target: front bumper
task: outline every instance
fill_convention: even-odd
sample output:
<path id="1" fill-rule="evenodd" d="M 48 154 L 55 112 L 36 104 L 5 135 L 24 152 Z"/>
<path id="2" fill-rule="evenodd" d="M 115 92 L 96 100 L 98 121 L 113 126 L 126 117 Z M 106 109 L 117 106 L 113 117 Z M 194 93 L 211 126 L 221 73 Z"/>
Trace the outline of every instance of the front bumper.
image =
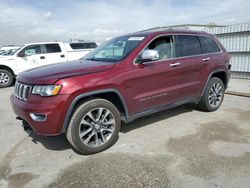
<path id="1" fill-rule="evenodd" d="M 16 115 L 23 120 L 28 123 L 35 132 L 39 135 L 41 135 L 52 136 L 61 134 L 61 132 L 66 114 L 66 111 L 67 107 L 66 102 L 68 98 L 68 95 L 59 95 L 52 97 L 43 97 L 36 95 L 30 95 L 27 101 L 23 101 L 18 99 L 13 93 L 10 98 L 12 107 Z M 32 119 L 30 115 L 31 113 L 36 114 L 42 114 L 46 115 L 46 120 L 44 121 L 36 121 Z"/>

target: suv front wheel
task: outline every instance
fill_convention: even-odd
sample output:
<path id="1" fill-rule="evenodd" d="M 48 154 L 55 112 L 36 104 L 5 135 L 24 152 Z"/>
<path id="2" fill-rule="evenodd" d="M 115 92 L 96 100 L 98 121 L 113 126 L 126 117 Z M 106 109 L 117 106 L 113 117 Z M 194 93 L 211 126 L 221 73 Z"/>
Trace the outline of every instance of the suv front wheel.
<path id="1" fill-rule="evenodd" d="M 216 77 L 212 77 L 208 82 L 202 97 L 201 98 L 198 104 L 199 108 L 205 111 L 209 111 L 209 112 L 217 110 L 221 105 L 224 98 L 225 87 L 224 84 L 221 79 L 220 79 Z"/>
<path id="2" fill-rule="evenodd" d="M 111 146 L 115 143 L 118 138 L 118 134 L 121 126 L 120 114 L 116 107 L 110 102 L 104 99 L 93 99 L 86 101 L 77 107 L 70 121 L 67 131 L 66 135 L 68 140 L 75 149 L 84 154 L 92 154 L 103 151 Z"/>

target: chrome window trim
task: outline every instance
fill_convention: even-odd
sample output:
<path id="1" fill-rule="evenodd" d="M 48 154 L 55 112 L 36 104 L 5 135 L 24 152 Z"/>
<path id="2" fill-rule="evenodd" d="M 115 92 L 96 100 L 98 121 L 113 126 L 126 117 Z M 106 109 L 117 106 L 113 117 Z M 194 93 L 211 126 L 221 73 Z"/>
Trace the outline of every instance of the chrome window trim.
<path id="1" fill-rule="evenodd" d="M 216 52 L 207 53 L 203 53 L 194 55 L 178 57 L 171 58 L 158 60 L 146 62 L 142 64 L 158 63 L 159 62 L 166 61 L 170 60 L 177 59 L 177 60 L 183 58 L 195 57 L 200 56 L 214 54 L 219 54 L 223 53 L 223 51 L 221 47 L 218 43 L 213 37 L 200 34 L 194 35 L 196 34 L 190 34 L 186 33 L 184 34 L 163 34 L 155 36 L 154 38 L 149 41 L 136 57 L 133 62 L 133 65 L 137 65 L 140 63 L 136 63 L 136 60 L 138 57 L 145 49 L 151 42 L 157 38 L 166 36 L 170 36 L 185 35 L 193 36 L 197 37 L 201 36 L 202 37 L 206 37 L 210 38 L 215 41 L 216 45 L 219 47 L 220 51 Z"/>

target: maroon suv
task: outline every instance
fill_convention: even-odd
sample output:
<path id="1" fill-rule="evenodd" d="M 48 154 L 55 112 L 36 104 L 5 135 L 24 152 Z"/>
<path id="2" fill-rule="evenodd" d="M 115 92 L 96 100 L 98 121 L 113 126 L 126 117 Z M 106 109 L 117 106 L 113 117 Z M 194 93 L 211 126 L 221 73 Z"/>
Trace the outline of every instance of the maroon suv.
<path id="1" fill-rule="evenodd" d="M 224 92 L 229 80 L 229 55 L 221 44 L 213 35 L 203 32 L 168 30 L 162 31 L 149 31 L 139 32 L 115 38 L 106 42 L 82 59 L 68 63 L 55 64 L 34 69 L 19 74 L 15 86 L 15 92 L 11 96 L 12 106 L 19 119 L 23 120 L 25 126 L 30 126 L 38 135 L 59 135 L 65 133 L 68 140 L 76 149 L 85 154 L 90 154 L 99 152 L 111 146 L 118 137 L 121 121 L 126 123 L 140 117 L 187 103 L 197 104 L 200 108 L 206 111 L 214 111 L 219 108 L 223 100 Z"/>

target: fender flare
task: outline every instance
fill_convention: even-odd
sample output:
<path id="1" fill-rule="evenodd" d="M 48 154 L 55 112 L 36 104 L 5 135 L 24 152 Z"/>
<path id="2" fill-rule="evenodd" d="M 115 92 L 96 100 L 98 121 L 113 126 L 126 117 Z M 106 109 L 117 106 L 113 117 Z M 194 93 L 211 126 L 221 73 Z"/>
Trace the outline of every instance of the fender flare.
<path id="1" fill-rule="evenodd" d="M 225 69 L 217 69 L 219 70 L 212 71 L 209 75 L 207 80 L 203 88 L 200 98 L 202 97 L 204 93 L 207 86 L 208 82 L 212 76 L 214 74 L 220 72 L 224 72 L 226 74 L 227 84 L 225 88 L 227 87 L 229 78 L 227 77 L 229 77 Z M 198 102 L 200 100 L 199 98 Z"/>
<path id="2" fill-rule="evenodd" d="M 10 67 L 6 65 L 0 64 L 0 69 L 3 69 L 9 71 L 13 76 L 14 78 L 16 75 L 13 69 Z"/>
<path id="3" fill-rule="evenodd" d="M 109 93 L 113 93 L 117 94 L 120 99 L 125 110 L 125 118 L 126 120 L 129 116 L 127 106 L 123 97 L 120 92 L 116 89 L 112 89 L 114 88 L 110 89 L 106 89 L 94 91 L 81 94 L 74 98 L 74 99 L 70 105 L 69 110 L 68 108 L 67 114 L 64 121 L 63 126 L 61 130 L 61 133 L 65 133 L 67 129 L 70 119 L 71 116 L 73 112 L 74 108 L 78 101 L 82 99 L 83 98 L 92 96 L 98 94 Z"/>

